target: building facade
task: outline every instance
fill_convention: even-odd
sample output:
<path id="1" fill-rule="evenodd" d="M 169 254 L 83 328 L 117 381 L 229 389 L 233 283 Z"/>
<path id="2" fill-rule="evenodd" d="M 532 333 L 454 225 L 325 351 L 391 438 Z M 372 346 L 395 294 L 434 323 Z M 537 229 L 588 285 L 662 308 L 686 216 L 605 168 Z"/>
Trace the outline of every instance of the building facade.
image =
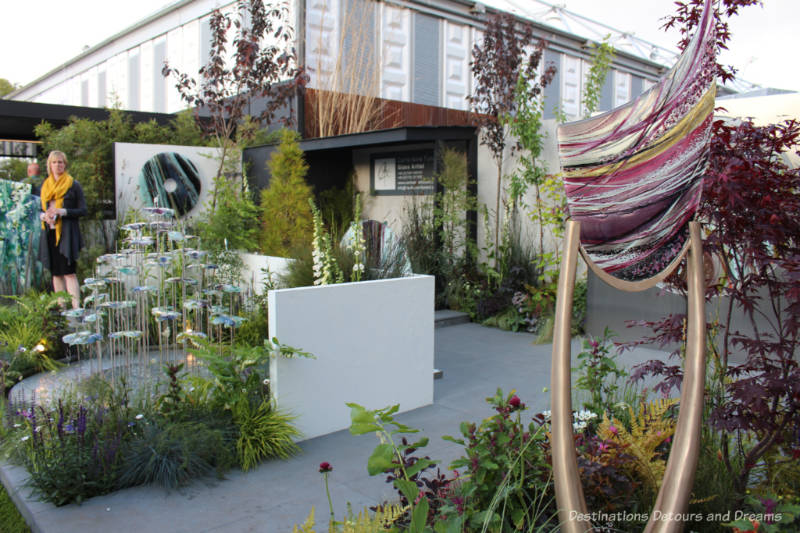
<path id="1" fill-rule="evenodd" d="M 310 74 L 310 87 L 371 94 L 382 98 L 454 109 L 465 109 L 472 86 L 470 63 L 472 47 L 481 42 L 487 16 L 494 8 L 468 0 L 290 0 L 288 18 L 295 32 L 298 57 Z M 124 110 L 173 113 L 185 108 L 172 79 L 166 79 L 160 74 L 165 61 L 182 72 L 195 74 L 208 58 L 211 38 L 210 17 L 215 8 L 225 10 L 236 16 L 236 3 L 222 0 L 180 0 L 101 43 L 10 95 L 15 100 L 105 108 L 117 104 Z M 533 22 L 536 35 L 548 41 L 545 62 L 557 66 L 557 76 L 545 92 L 545 117 L 552 117 L 558 106 L 569 120 L 579 117 L 586 75 L 591 62 L 591 41 L 548 24 L 554 19 L 536 20 L 536 13 L 519 15 Z M 623 50 L 617 52 L 600 99 L 600 110 L 608 109 L 632 99 L 652 84 L 666 68 L 647 57 Z"/>

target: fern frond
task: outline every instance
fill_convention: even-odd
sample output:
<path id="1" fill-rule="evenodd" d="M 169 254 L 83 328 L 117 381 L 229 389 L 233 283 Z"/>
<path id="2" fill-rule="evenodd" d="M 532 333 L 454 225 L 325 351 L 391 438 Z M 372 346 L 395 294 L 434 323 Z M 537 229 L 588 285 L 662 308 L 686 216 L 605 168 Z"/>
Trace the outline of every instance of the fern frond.
<path id="1" fill-rule="evenodd" d="M 598 429 L 598 435 L 605 440 L 613 441 L 625 446 L 625 451 L 636 459 L 630 466 L 640 476 L 649 489 L 656 491 L 660 488 L 666 464 L 660 453 L 655 450 L 675 433 L 675 420 L 671 417 L 665 416 L 670 409 L 677 403 L 677 399 L 661 399 L 640 404 L 636 413 L 629 407 L 631 426 L 629 430 L 617 419 L 609 420 L 608 416 L 604 413 L 603 420 Z"/>
<path id="2" fill-rule="evenodd" d="M 397 520 L 404 516 L 410 508 L 409 506 L 403 507 L 397 504 L 380 507 L 372 515 L 366 507 L 356 516 L 351 515 L 341 524 L 341 529 L 337 530 L 340 533 L 374 533 L 378 531 L 382 531 L 389 530 Z M 331 533 L 336 530 L 331 529 Z"/>
<path id="3" fill-rule="evenodd" d="M 308 516 L 300 528 L 296 525 L 292 528 L 292 533 L 315 533 L 313 527 L 315 523 L 314 515 L 315 511 L 313 505 Z"/>

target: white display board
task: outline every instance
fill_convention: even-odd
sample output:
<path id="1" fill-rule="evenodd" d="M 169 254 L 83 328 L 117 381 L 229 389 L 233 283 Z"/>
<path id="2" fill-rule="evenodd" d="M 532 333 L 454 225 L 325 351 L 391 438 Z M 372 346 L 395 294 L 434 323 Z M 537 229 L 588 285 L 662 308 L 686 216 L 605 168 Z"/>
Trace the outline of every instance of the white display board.
<path id="1" fill-rule="evenodd" d="M 401 413 L 433 403 L 434 335 L 434 276 L 413 276 L 402 278 L 269 291 L 269 335 L 283 343 L 313 354 L 316 358 L 273 359 L 270 364 L 271 386 L 279 407 L 298 417 L 294 422 L 306 439 L 348 428 L 350 424 L 350 410 L 345 404 L 352 401 L 372 410 L 399 403 Z"/>
<path id="2" fill-rule="evenodd" d="M 143 170 L 146 164 L 161 154 L 168 154 L 173 161 L 178 159 L 189 168 L 196 170 L 196 179 L 199 186 L 196 197 L 192 199 L 191 206 L 185 205 L 185 214 L 181 214 L 180 218 L 189 221 L 204 211 L 213 186 L 213 179 L 219 169 L 218 148 L 152 144 L 122 143 L 114 143 L 115 190 L 116 200 L 116 215 L 118 220 L 123 220 L 128 210 L 139 210 L 152 204 L 151 196 L 153 192 L 148 190 L 143 180 Z M 162 205 L 162 207 L 175 207 L 171 205 Z"/>

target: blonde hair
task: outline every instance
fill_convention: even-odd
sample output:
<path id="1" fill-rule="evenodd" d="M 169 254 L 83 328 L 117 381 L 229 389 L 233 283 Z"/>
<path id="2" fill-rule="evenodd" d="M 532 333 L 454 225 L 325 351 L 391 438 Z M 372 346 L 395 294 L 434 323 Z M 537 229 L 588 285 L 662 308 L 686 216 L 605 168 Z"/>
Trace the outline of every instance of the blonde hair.
<path id="1" fill-rule="evenodd" d="M 64 161 L 65 167 L 65 171 L 67 166 L 68 162 L 66 155 L 60 151 L 54 150 L 49 153 L 47 160 L 47 167 L 48 175 L 53 174 L 51 167 L 51 164 L 53 160 L 60 157 Z"/>

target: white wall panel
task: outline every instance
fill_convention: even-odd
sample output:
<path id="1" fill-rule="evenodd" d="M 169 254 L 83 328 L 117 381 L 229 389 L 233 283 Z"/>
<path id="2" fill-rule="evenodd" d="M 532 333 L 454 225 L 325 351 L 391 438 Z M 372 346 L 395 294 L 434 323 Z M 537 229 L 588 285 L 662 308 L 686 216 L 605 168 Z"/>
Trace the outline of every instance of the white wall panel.
<path id="1" fill-rule="evenodd" d="M 616 107 L 624 104 L 631 100 L 631 74 L 614 70 L 613 74 L 614 78 L 614 107 Z"/>
<path id="2" fill-rule="evenodd" d="M 154 109 L 154 93 L 153 89 L 154 79 L 154 69 L 153 64 L 154 60 L 153 51 L 153 40 L 143 42 L 140 48 L 140 104 L 140 109 L 149 111 Z"/>
<path id="3" fill-rule="evenodd" d="M 177 28 L 167 33 L 167 61 L 171 67 L 183 72 L 184 70 L 182 28 Z M 172 76 L 166 80 L 168 85 L 167 96 L 167 112 L 181 109 L 186 106 L 181 101 L 180 94 L 175 87 L 176 78 Z"/>
<path id="4" fill-rule="evenodd" d="M 310 81 L 309 86 L 316 88 L 330 87 L 336 85 L 332 83 L 340 42 L 340 0 L 306 0 L 306 63 L 310 71 Z"/>
<path id="5" fill-rule="evenodd" d="M 410 101 L 411 83 L 411 10 L 400 8 L 381 3 L 381 33 L 382 46 L 381 73 L 381 97 L 394 100 Z"/>
<path id="6" fill-rule="evenodd" d="M 561 103 L 562 109 L 568 119 L 575 119 L 580 115 L 581 95 L 582 73 L 581 59 L 567 54 L 562 54 L 561 69 Z"/>
<path id="7" fill-rule="evenodd" d="M 444 107 L 455 109 L 468 109 L 466 98 L 470 92 L 470 70 L 469 66 L 471 51 L 470 27 L 444 20 L 443 25 L 443 63 L 444 67 L 443 86 L 443 103 Z"/>
<path id="8" fill-rule="evenodd" d="M 475 28 L 471 28 L 471 42 L 468 48 L 468 61 L 472 61 L 472 51 L 475 45 L 479 45 L 482 44 L 484 36 L 484 32 L 481 30 Z M 470 87 L 469 95 L 475 94 L 477 87 L 477 82 L 475 78 L 470 71 L 469 75 L 470 77 L 469 87 Z"/>
<path id="9" fill-rule="evenodd" d="M 269 291 L 269 336 L 314 355 L 317 359 L 275 357 L 270 362 L 270 381 L 278 406 L 297 416 L 295 423 L 306 439 L 344 429 L 350 426 L 349 408 L 344 403 L 352 401 L 372 410 L 399 403 L 401 413 L 433 403 L 434 279 L 431 275 Z"/>

